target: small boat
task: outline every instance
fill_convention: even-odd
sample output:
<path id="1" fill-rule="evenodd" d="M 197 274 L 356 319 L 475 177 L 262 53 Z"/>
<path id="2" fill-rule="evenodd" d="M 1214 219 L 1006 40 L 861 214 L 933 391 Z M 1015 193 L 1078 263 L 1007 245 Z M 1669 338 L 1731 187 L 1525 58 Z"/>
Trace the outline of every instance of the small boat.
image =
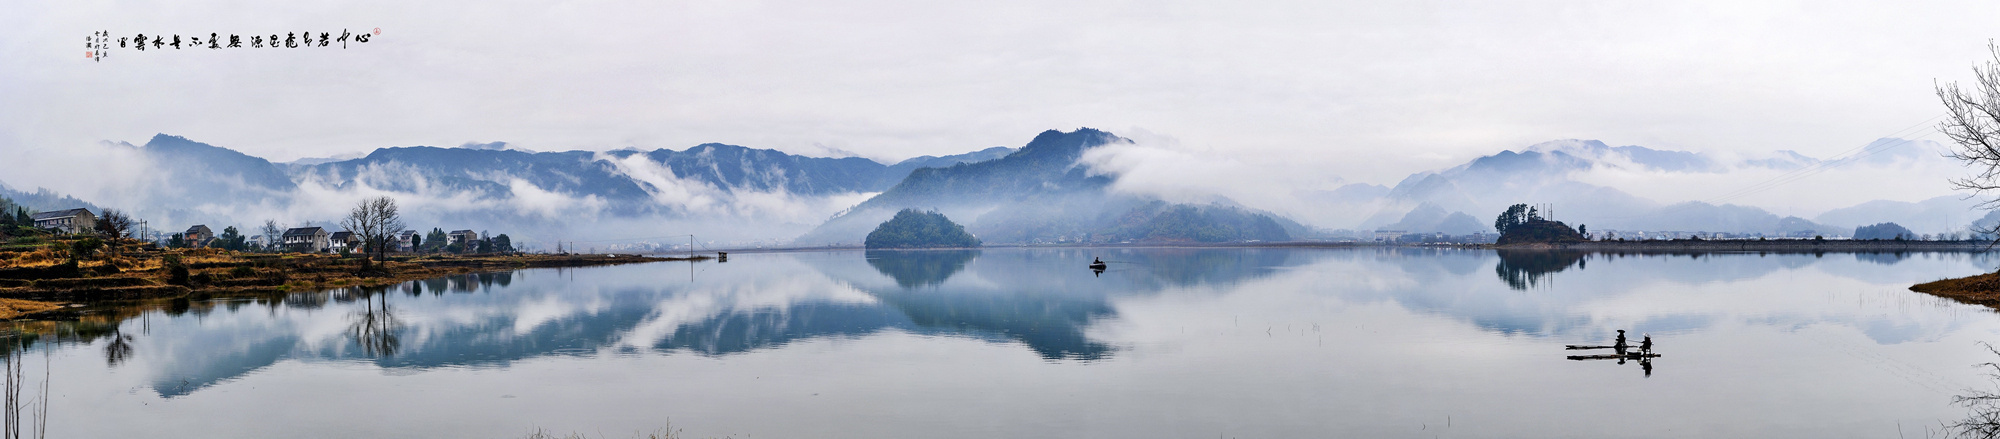
<path id="1" fill-rule="evenodd" d="M 1106 263 L 1098 259 L 1094 258 L 1093 262 L 1087 266 L 1092 270 L 1104 270 L 1108 267 Z"/>
<path id="2" fill-rule="evenodd" d="M 1580 355 L 1568 356 L 1567 359 L 1572 360 L 1591 360 L 1614 359 L 1638 359 L 1657 358 L 1662 355 L 1655 353 L 1644 353 L 1633 352 L 1623 355 L 1610 354 L 1592 355 Z"/>

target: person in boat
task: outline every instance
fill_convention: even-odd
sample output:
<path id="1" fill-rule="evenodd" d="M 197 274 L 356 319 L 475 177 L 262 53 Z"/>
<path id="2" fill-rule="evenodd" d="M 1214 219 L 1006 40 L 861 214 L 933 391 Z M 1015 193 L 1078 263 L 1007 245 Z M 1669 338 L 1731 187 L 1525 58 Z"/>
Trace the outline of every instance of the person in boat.
<path id="1" fill-rule="evenodd" d="M 1091 265 L 1105 265 L 1105 264 L 1100 258 L 1094 257 Z"/>
<path id="2" fill-rule="evenodd" d="M 1642 340 L 1640 344 L 1640 352 L 1642 355 L 1651 353 L 1652 346 L 1652 342 L 1649 334 L 1644 334 Z"/>
<path id="3" fill-rule="evenodd" d="M 1627 340 L 1625 334 L 1626 330 L 1617 330 L 1617 335 L 1614 343 L 1612 347 L 1619 355 L 1623 355 L 1628 347 Z"/>

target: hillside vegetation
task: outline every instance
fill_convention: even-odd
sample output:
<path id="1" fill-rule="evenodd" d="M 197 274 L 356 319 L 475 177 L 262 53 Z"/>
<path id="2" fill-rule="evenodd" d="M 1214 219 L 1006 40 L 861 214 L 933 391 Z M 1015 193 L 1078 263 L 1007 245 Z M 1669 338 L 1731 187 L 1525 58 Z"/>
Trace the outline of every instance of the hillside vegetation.
<path id="1" fill-rule="evenodd" d="M 981 246 L 979 239 L 966 232 L 962 226 L 953 222 L 944 215 L 934 211 L 919 211 L 915 209 L 902 209 L 891 219 L 883 223 L 866 237 L 865 246 L 869 249 L 952 248 L 969 248 Z"/>
<path id="2" fill-rule="evenodd" d="M 1585 237 L 1576 230 L 1561 222 L 1543 219 L 1537 209 L 1523 204 L 1515 204 L 1497 217 L 1494 228 L 1502 234 L 1495 243 L 1501 245 L 1515 244 L 1577 242 L 1586 241 Z"/>

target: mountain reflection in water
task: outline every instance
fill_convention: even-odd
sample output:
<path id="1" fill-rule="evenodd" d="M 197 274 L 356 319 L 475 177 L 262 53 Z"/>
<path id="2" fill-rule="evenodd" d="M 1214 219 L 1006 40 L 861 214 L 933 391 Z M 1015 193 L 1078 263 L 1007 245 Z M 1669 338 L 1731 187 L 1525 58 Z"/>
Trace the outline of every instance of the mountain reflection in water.
<path id="1" fill-rule="evenodd" d="M 153 390 L 166 397 L 182 396 L 288 359 L 316 361 L 365 361 L 384 368 L 503 367 L 517 360 L 544 356 L 634 353 L 644 351 L 722 356 L 781 346 L 802 339 L 863 336 L 885 330 L 1021 344 L 1046 361 L 1095 361 L 1113 355 L 1115 347 L 1086 337 L 1084 329 L 1095 320 L 1116 317 L 1108 301 L 1117 296 L 1153 294 L 1163 288 L 1207 283 L 1232 284 L 1314 260 L 1310 254 L 1287 251 L 1188 249 L 1184 250 L 1069 250 L 1044 252 L 916 251 L 835 252 L 796 258 L 771 255 L 722 266 L 706 264 L 692 280 L 681 278 L 678 264 L 482 273 L 413 281 L 386 287 L 348 288 L 262 298 L 197 301 L 180 300 L 122 310 L 69 326 L 67 343 L 93 343 L 106 338 L 106 362 L 114 368 L 134 356 L 152 357 Z M 1126 268 L 1098 278 L 1083 268 L 1092 257 L 1117 258 Z M 141 317 L 150 336 L 126 333 Z M 330 333 L 321 329 L 331 324 L 342 330 Z"/>
<path id="2" fill-rule="evenodd" d="M 367 362 L 381 368 L 504 367 L 526 358 L 651 352 L 727 356 L 817 338 L 853 338 L 888 331 L 1018 344 L 1045 361 L 1099 361 L 1115 355 L 1121 347 L 1085 333 L 1096 322 L 1120 318 L 1116 301 L 1209 285 L 1224 289 L 1306 266 L 1366 266 L 1428 281 L 1330 292 L 1352 301 L 1394 301 L 1409 310 L 1461 320 L 1495 333 L 1602 338 L 1609 329 L 1566 310 L 1580 300 L 1577 292 L 1541 292 L 1526 297 L 1480 293 L 1490 287 L 1462 284 L 1488 263 L 1506 289 L 1528 290 L 1572 269 L 1580 274 L 1590 258 L 1631 258 L 1648 269 L 1624 271 L 1620 276 L 1696 283 L 1758 276 L 1776 270 L 1813 264 L 1825 256 L 1732 256 L 1729 264 L 1702 263 L 1697 255 L 1594 255 L 1560 251 L 1479 251 L 1395 248 L 1333 251 L 1277 249 L 1109 249 L 886 251 L 743 255 L 729 265 L 700 264 L 691 280 L 679 263 L 576 269 L 545 269 L 442 277 L 377 288 L 349 288 L 268 298 L 170 302 L 121 310 L 66 325 L 57 343 L 100 343 L 106 364 L 115 368 L 144 356 L 154 390 L 167 397 L 182 396 L 286 360 Z M 1658 333 L 1690 330 L 1714 324 L 1713 313 L 1660 310 L 1632 324 Z M 1888 321 L 1852 322 L 1883 343 L 1911 339 L 1936 329 Z M 1882 267 L 1882 255 L 1856 255 L 1847 260 L 1863 263 L 1840 274 L 1869 277 L 1869 266 Z M 1116 264 L 1099 278 L 1084 267 L 1096 257 Z M 1773 322 L 1842 318 L 1775 315 L 1762 317 Z M 1621 283 L 1590 282 L 1615 288 L 1585 294 L 1614 298 Z"/>
<path id="3" fill-rule="evenodd" d="M 827 431 L 870 437 L 1162 436 L 1222 434 L 1237 437 L 1547 436 L 1552 426 L 1574 436 L 1685 436 L 1691 425 L 1714 437 L 1826 437 L 1951 421 L 1966 413 L 1951 398 L 1984 382 L 1972 364 L 1993 360 L 1977 343 L 2000 333 L 2000 320 L 1990 311 L 1906 291 L 1914 282 L 1993 269 L 1994 260 L 1977 254 L 1615 254 L 1378 247 L 1337 249 L 1222 248 L 990 249 L 963 251 L 738 253 L 727 264 L 682 262 L 464 275 L 391 285 L 250 298 L 168 301 L 96 311 L 75 322 L 20 323 L 18 342 L 50 353 L 57 432 L 80 437 L 180 436 L 273 437 L 302 434 L 338 436 L 513 437 L 530 428 L 611 432 L 656 428 L 661 416 L 692 420 L 688 437 L 815 436 Z M 1605 345 L 1618 329 L 1653 338 L 1664 357 L 1651 361 L 1568 361 L 1564 344 Z M 1112 265 L 1100 276 L 1087 267 L 1096 258 Z M 203 428 L 160 428 L 198 421 Z"/>

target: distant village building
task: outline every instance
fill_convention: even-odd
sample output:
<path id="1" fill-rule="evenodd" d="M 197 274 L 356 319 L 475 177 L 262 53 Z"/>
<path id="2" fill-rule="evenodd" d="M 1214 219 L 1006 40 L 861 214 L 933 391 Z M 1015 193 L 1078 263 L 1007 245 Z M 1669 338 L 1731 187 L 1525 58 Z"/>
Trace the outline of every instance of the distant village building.
<path id="1" fill-rule="evenodd" d="M 457 244 L 462 246 L 466 246 L 470 243 L 479 239 L 478 234 L 471 230 L 459 230 L 448 233 L 449 244 Z"/>
<path id="2" fill-rule="evenodd" d="M 265 236 L 260 234 L 247 237 L 246 242 L 254 248 L 263 248 L 268 246 L 270 244 L 266 240 Z"/>
<path id="3" fill-rule="evenodd" d="M 1374 233 L 1374 238 L 1376 241 L 1387 242 L 1396 242 L 1407 232 L 1402 230 L 1376 230 Z"/>
<path id="4" fill-rule="evenodd" d="M 302 227 L 289 229 L 284 232 L 282 239 L 285 248 L 290 251 L 305 253 L 315 253 L 326 252 L 330 246 L 330 234 L 322 227 Z"/>
<path id="5" fill-rule="evenodd" d="M 211 229 L 204 225 L 195 225 L 186 230 L 183 234 L 183 238 L 189 247 L 206 247 L 215 236 Z"/>
<path id="6" fill-rule="evenodd" d="M 414 239 L 418 236 L 418 232 L 414 230 L 404 230 L 396 234 L 396 243 L 394 251 L 401 252 L 411 252 L 415 251 Z"/>
<path id="7" fill-rule="evenodd" d="M 36 228 L 51 229 L 64 233 L 75 234 L 91 233 L 95 231 L 96 216 L 87 209 L 79 208 L 59 211 L 36 213 L 31 216 Z"/>
<path id="8" fill-rule="evenodd" d="M 333 252 L 337 252 L 347 250 L 359 250 L 360 239 L 354 233 L 347 231 L 333 232 L 329 237 L 328 251 Z"/>

